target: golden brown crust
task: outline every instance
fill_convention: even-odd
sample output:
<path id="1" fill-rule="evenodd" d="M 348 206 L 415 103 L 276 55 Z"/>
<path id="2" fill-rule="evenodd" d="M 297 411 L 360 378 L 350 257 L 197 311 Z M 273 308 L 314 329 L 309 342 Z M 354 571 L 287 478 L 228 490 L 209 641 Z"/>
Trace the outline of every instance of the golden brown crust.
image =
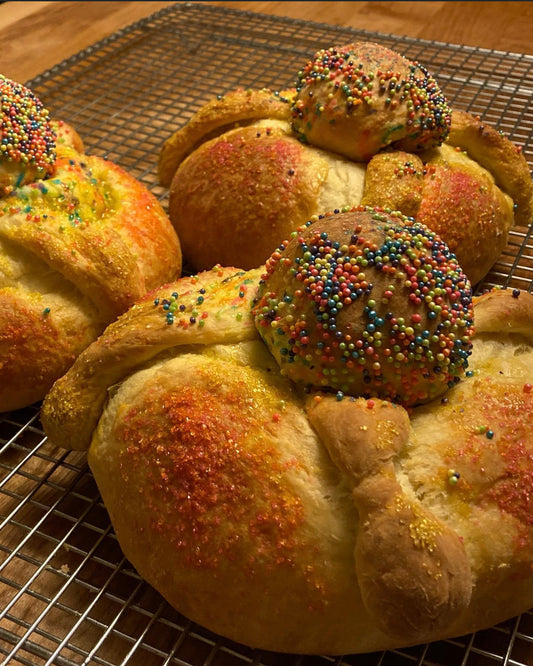
<path id="1" fill-rule="evenodd" d="M 300 399 L 273 369 L 267 353 L 261 362 L 239 348 L 237 363 L 229 350 L 219 357 L 212 348 L 208 354 L 186 353 L 131 378 L 118 387 L 94 436 L 88 458 L 126 554 L 134 558 L 136 569 L 191 619 L 237 641 L 267 649 L 274 635 L 280 650 L 302 652 L 342 652 L 349 647 L 350 637 L 363 628 L 365 645 L 370 649 L 378 636 L 386 640 L 364 613 L 359 613 L 360 599 L 353 562 L 353 532 L 357 520 L 349 490 L 321 447 L 302 410 Z M 151 547 L 138 549 L 143 535 L 149 536 Z"/>
<path id="2" fill-rule="evenodd" d="M 475 310 L 475 324 L 476 335 L 489 334 L 506 335 L 517 334 L 523 336 L 533 344 L 533 294 L 517 289 L 494 289 L 474 298 Z"/>
<path id="3" fill-rule="evenodd" d="M 493 174 L 461 149 L 451 146 L 448 142 L 440 147 L 417 156 L 405 152 L 387 151 L 374 156 L 368 164 L 362 203 L 372 206 L 379 205 L 404 212 L 435 231 L 447 244 L 457 257 L 461 266 L 473 284 L 477 284 L 487 273 L 506 247 L 509 232 L 515 222 L 513 200 L 495 182 Z M 531 184 L 528 173 L 522 173 L 523 192 L 527 192 Z M 508 151 L 513 149 L 512 144 L 500 137 L 501 144 L 506 146 Z M 494 152 L 493 159 L 498 157 Z"/>
<path id="4" fill-rule="evenodd" d="M 464 611 L 470 601 L 472 585 L 468 560 L 463 546 L 457 534 L 425 509 L 421 503 L 407 498 L 395 477 L 393 461 L 407 443 L 409 432 L 409 418 L 403 409 L 388 402 L 357 400 L 339 401 L 330 395 L 309 400 L 308 414 L 311 422 L 335 462 L 349 477 L 353 484 L 353 496 L 358 510 L 360 526 L 355 547 L 355 560 L 358 580 L 364 603 L 380 628 L 386 633 L 406 641 L 420 641 L 444 630 Z"/>
<path id="5" fill-rule="evenodd" d="M 320 154 L 310 151 L 288 132 L 288 126 L 274 124 L 265 126 L 255 125 L 235 129 L 205 143 L 186 159 L 177 170 L 171 186 L 169 198 L 169 215 L 179 236 L 186 259 L 194 271 L 207 270 L 217 263 L 248 269 L 261 265 L 283 240 L 288 239 L 294 230 L 316 212 L 320 189 L 328 173 L 328 163 Z"/>
<path id="6" fill-rule="evenodd" d="M 0 289 L 0 358 L 1 365 L 0 404 L 2 411 L 11 411 L 35 402 L 43 397 L 57 378 L 63 375 L 73 363 L 78 353 L 92 342 L 103 330 L 106 322 L 99 317 L 97 312 L 90 302 L 74 291 L 70 294 L 60 292 L 55 296 L 50 293 L 45 294 L 17 285 Z M 41 284 L 47 281 L 43 275 Z M 46 358 L 45 363 L 39 361 Z"/>
<path id="7" fill-rule="evenodd" d="M 88 448 L 110 385 L 116 383 L 135 368 L 167 349 L 187 345 L 200 345 L 234 342 L 256 336 L 249 306 L 255 294 L 260 271 L 243 272 L 237 269 L 216 267 L 197 276 L 187 277 L 153 291 L 108 327 L 96 342 L 79 355 L 70 371 L 56 382 L 44 400 L 41 417 L 44 426 L 53 440 L 63 447 L 78 449 Z"/>
<path id="8" fill-rule="evenodd" d="M 517 209 L 524 211 L 532 185 L 524 160 L 513 144 L 493 130 L 484 132 L 492 139 L 483 148 L 485 154 L 480 164 L 466 151 L 476 144 L 484 145 L 484 134 L 469 142 L 463 141 L 464 147 L 447 142 L 437 148 L 417 154 L 389 149 L 373 156 L 366 166 L 297 141 L 286 123 L 270 120 L 228 131 L 198 146 L 178 167 L 170 189 L 169 215 L 179 235 L 192 270 L 204 270 L 219 262 L 225 265 L 238 265 L 245 269 L 257 266 L 298 227 L 315 215 L 359 203 L 397 210 L 420 221 L 439 234 L 455 254 L 473 284 L 480 282 L 505 248 L 509 231 L 515 223 L 515 195 L 523 200 Z M 464 132 L 459 127 L 476 127 L 477 119 L 463 112 L 456 112 L 458 130 L 452 135 L 457 141 Z M 499 174 L 514 173 L 515 185 L 506 190 Z M 361 171 L 357 178 L 354 170 L 358 167 Z"/>
<path id="9" fill-rule="evenodd" d="M 381 45 L 370 42 L 358 42 L 348 45 L 318 51 L 315 56 L 298 74 L 297 94 L 292 106 L 292 126 L 302 141 L 345 156 L 356 161 L 367 161 L 378 152 L 390 145 L 395 145 L 400 149 L 415 152 L 439 145 L 447 136 L 450 120 L 450 112 L 445 99 L 431 75 L 420 65 Z"/>
<path id="10" fill-rule="evenodd" d="M 143 185 L 116 165 L 98 157 L 80 153 L 83 143 L 75 130 L 65 123 L 52 123 L 57 133 L 56 157 L 53 167 L 53 178 L 35 181 L 14 189 L 0 200 L 0 299 L 4 313 L 0 327 L 0 361 L 1 373 L 0 410 L 5 411 L 22 407 L 43 397 L 54 381 L 68 369 L 78 354 L 115 318 L 149 290 L 180 275 L 181 269 L 181 250 L 178 238 L 159 202 Z"/>
<path id="11" fill-rule="evenodd" d="M 280 374 L 255 331 L 249 314 L 259 275 L 257 270 L 245 295 L 240 272 L 218 271 L 178 282 L 176 297 L 173 284 L 157 291 L 158 304 L 148 298 L 111 326 L 55 387 L 43 407 L 43 422 L 51 442 L 70 447 L 89 433 L 89 462 L 126 555 L 142 575 L 187 617 L 234 640 L 269 650 L 336 654 L 386 649 L 455 636 L 491 626 L 530 607 L 533 600 L 531 506 L 531 415 L 533 392 L 531 329 L 533 307 L 530 294 L 501 291 L 475 299 L 488 318 L 509 318 L 511 335 L 483 324 L 474 339 L 470 374 L 441 399 L 408 411 L 387 401 L 300 392 Z M 206 308 L 205 327 L 198 326 L 199 306 Z M 187 308 L 177 315 L 181 301 Z"/>
<path id="12" fill-rule="evenodd" d="M 476 299 L 474 319 L 478 318 L 486 304 L 492 307 L 495 325 L 476 333 L 469 368 L 469 377 L 451 390 L 443 401 L 416 409 L 411 415 L 410 455 L 402 462 L 400 475 L 403 487 L 415 488 L 418 495 L 424 498 L 424 505 L 462 536 L 471 565 L 474 587 L 472 604 L 461 624 L 477 628 L 491 625 L 531 607 L 533 590 L 530 564 L 533 553 L 533 532 L 531 522 L 531 496 L 533 470 L 531 416 L 533 405 L 533 348 L 531 344 L 531 298 L 527 292 L 498 292 Z M 515 320 L 514 307 L 525 309 L 522 313 L 516 310 L 518 326 L 505 327 L 505 316 Z M 522 334 L 528 308 L 529 335 Z M 462 631 L 455 622 L 454 632 Z"/>
<path id="13" fill-rule="evenodd" d="M 111 320 L 145 293 L 143 274 L 134 254 L 115 229 L 125 222 L 114 212 L 119 198 L 111 180 L 100 189 L 91 188 L 90 181 L 94 165 L 99 166 L 99 158 L 79 156 L 67 150 L 56 159 L 54 180 L 43 184 L 43 189 L 29 185 L 12 193 L 4 202 L 0 214 L 0 234 L 35 254 L 93 300 L 106 318 Z M 111 209 L 108 203 L 109 194 L 112 200 Z M 114 166 L 107 172 L 113 174 Z"/>
<path id="14" fill-rule="evenodd" d="M 361 398 L 348 398 L 341 400 L 329 395 L 318 393 L 307 399 L 306 410 L 312 424 L 320 435 L 332 459 L 350 478 L 353 487 L 360 485 L 365 479 L 378 475 L 397 457 L 407 443 L 409 435 L 409 417 L 407 411 L 399 405 L 383 400 L 368 400 Z M 368 495 L 368 503 L 374 506 L 376 498 Z"/>
<path id="15" fill-rule="evenodd" d="M 515 205 L 514 218 L 517 225 L 529 226 L 533 218 L 533 186 L 528 165 L 521 149 L 495 129 L 470 113 L 456 109 L 453 111 L 450 131 L 447 142 L 450 146 L 457 147 L 467 152 L 470 157 L 490 172 L 495 179 L 496 183 L 513 201 Z"/>
<path id="16" fill-rule="evenodd" d="M 290 116 L 290 108 L 289 103 L 294 93 L 290 90 L 279 93 L 265 89 L 255 90 L 249 89 L 245 90 L 239 89 L 212 100 L 200 108 L 192 117 L 184 127 L 176 131 L 163 145 L 158 161 L 158 174 L 160 183 L 168 188 L 180 163 L 202 142 L 235 126 L 262 118 L 288 120 Z"/>
<path id="17" fill-rule="evenodd" d="M 366 206 L 387 208 L 401 211 L 404 215 L 415 217 L 420 207 L 424 181 L 424 165 L 419 156 L 402 151 L 384 151 L 372 157 L 368 163 L 366 169 L 364 189 L 361 204 Z"/>
<path id="18" fill-rule="evenodd" d="M 429 226 L 445 240 L 473 284 L 477 284 L 487 273 L 506 247 L 509 231 L 514 226 L 513 202 L 494 182 L 492 175 L 477 163 L 446 144 L 427 157 L 422 197 L 416 220 Z"/>

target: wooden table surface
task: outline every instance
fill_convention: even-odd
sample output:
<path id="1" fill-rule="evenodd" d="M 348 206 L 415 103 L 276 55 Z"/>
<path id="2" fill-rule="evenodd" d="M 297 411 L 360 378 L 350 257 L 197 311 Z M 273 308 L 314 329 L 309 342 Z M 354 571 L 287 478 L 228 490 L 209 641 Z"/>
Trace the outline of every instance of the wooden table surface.
<path id="1" fill-rule="evenodd" d="M 533 55 L 533 2 L 378 2 L 243 2 L 208 2 L 206 3 L 243 10 L 309 20 L 330 24 L 404 36 Z M 49 68 L 106 36 L 172 3 L 156 1 L 152 2 L 7 2 L 0 3 L 0 73 L 19 82 L 24 83 Z"/>

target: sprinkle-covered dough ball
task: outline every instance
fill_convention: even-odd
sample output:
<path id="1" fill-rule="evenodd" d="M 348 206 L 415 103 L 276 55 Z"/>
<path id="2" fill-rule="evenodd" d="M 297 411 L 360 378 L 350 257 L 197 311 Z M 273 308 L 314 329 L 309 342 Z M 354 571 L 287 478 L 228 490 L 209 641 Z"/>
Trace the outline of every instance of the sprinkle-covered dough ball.
<path id="1" fill-rule="evenodd" d="M 451 119 L 451 112 L 446 100 L 435 80 L 421 64 L 410 61 L 392 50 L 371 42 L 359 42 L 342 47 L 318 50 L 313 59 L 298 73 L 297 94 L 292 105 L 292 127 L 302 141 L 338 153 L 356 161 L 367 161 L 380 150 L 391 145 L 403 150 L 415 152 L 440 145 L 448 135 Z"/>
<path id="2" fill-rule="evenodd" d="M 443 393 L 464 375 L 471 349 L 472 317 L 472 297 L 470 283 L 445 243 L 426 227 L 398 213 L 388 213 L 378 209 L 357 207 L 341 213 L 329 214 L 309 223 L 288 242 L 282 244 L 268 261 L 253 313 L 258 330 L 285 375 L 301 385 L 368 397 L 377 396 L 410 405 L 426 402 Z"/>
<path id="3" fill-rule="evenodd" d="M 56 157 L 55 148 L 55 135 L 49 120 L 49 114 L 40 101 L 28 88 L 7 78 L 0 74 L 1 129 L 0 140 L 0 196 L 7 194 L 14 188 L 51 174 Z"/>

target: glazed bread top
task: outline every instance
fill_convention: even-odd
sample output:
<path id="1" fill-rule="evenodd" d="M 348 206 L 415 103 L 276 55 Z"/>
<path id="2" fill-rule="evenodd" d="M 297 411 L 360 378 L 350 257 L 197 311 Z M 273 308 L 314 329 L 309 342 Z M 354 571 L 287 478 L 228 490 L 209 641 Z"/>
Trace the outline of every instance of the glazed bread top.
<path id="1" fill-rule="evenodd" d="M 210 271 L 195 276 L 182 278 L 178 284 L 166 285 L 149 293 L 107 328 L 100 344 L 92 345 L 81 354 L 71 371 L 57 381 L 43 403 L 42 418 L 52 438 L 66 448 L 87 449 L 107 396 L 107 389 L 141 364 L 174 347 L 237 342 L 253 338 L 257 335 L 251 314 L 251 306 L 262 271 L 258 269 L 246 272 L 233 268 L 216 266 Z M 94 372 L 94 367 L 100 367 L 100 372 Z M 106 360 L 102 363 L 102 352 Z"/>
<path id="2" fill-rule="evenodd" d="M 266 276 L 260 287 L 254 313 L 258 329 L 285 376 L 305 386 L 324 387 L 352 395 L 373 395 L 411 405 L 430 400 L 441 394 L 461 378 L 468 364 L 472 326 L 471 287 L 456 258 L 439 238 L 427 228 L 400 214 L 390 214 L 379 210 L 360 207 L 319 218 L 300 230 L 271 257 L 266 266 Z"/>
<path id="3" fill-rule="evenodd" d="M 168 187 L 179 164 L 202 142 L 221 134 L 226 130 L 261 119 L 280 120 L 288 120 L 290 113 L 290 102 L 294 96 L 294 90 L 275 92 L 268 89 L 252 90 L 237 89 L 214 99 L 202 107 L 180 131 L 176 131 L 164 143 L 158 161 L 158 174 L 160 183 Z"/>
<path id="4" fill-rule="evenodd" d="M 44 178 L 52 174 L 55 160 L 55 136 L 51 125 L 48 111 L 37 97 L 26 87 L 0 74 L 0 92 L 2 119 L 2 138 L 0 146 L 0 197 L 14 188 L 39 178 Z"/>
<path id="5" fill-rule="evenodd" d="M 481 282 L 505 249 L 514 224 L 529 226 L 533 213 L 533 189 L 528 164 L 520 148 L 494 128 L 468 112 L 450 108 L 433 78 L 424 68 L 377 44 L 364 42 L 320 51 L 299 71 L 295 88 L 276 93 L 269 90 L 234 90 L 207 102 L 163 144 L 159 164 L 160 183 L 169 185 L 169 215 L 179 235 L 188 267 L 194 272 L 211 268 L 216 263 L 250 269 L 264 263 L 275 247 L 314 216 L 360 204 L 400 211 L 436 231 L 452 250 L 473 285 Z"/>
<path id="6" fill-rule="evenodd" d="M 345 46 L 319 50 L 311 60 L 298 72 L 297 93 L 292 105 L 292 127 L 302 141 L 343 155 L 355 161 L 367 161 L 378 152 L 390 145 L 408 151 L 417 152 L 440 145 L 447 137 L 451 120 L 451 111 L 445 97 L 434 79 L 422 65 L 408 60 L 394 51 L 372 42 L 358 42 Z"/>
<path id="7" fill-rule="evenodd" d="M 2 147 L 0 158 L 0 412 L 17 409 L 42 399 L 54 381 L 68 369 L 78 353 L 97 337 L 110 322 L 150 289 L 180 276 L 182 259 L 179 239 L 160 203 L 146 187 L 111 161 L 85 153 L 82 138 L 66 123 L 49 119 L 48 113 L 30 90 L 3 78 L 0 82 L 2 86 Z"/>

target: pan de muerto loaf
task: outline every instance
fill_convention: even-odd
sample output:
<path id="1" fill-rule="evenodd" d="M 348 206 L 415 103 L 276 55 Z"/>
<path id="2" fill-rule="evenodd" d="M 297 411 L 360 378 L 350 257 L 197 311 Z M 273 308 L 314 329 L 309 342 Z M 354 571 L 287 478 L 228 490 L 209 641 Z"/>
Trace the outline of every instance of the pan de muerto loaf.
<path id="1" fill-rule="evenodd" d="M 169 215 L 181 239 L 185 258 L 194 271 L 211 268 L 215 263 L 251 268 L 261 265 L 282 241 L 314 215 L 359 204 L 398 210 L 436 231 L 456 256 L 472 284 L 479 283 L 502 253 L 513 225 L 529 225 L 533 215 L 533 187 L 527 163 L 519 147 L 477 117 L 449 106 L 433 77 L 421 66 L 378 44 L 364 42 L 320 51 L 298 73 L 295 88 L 278 93 L 267 90 L 235 90 L 207 103 L 164 143 L 159 160 L 160 183 L 169 186 Z"/>
<path id="2" fill-rule="evenodd" d="M 211 630 L 252 647 L 295 653 L 341 654 L 393 648 L 460 635 L 494 625 L 533 606 L 532 454 L 533 366 L 533 295 L 502 289 L 474 299 L 474 331 L 467 369 L 446 393 L 422 405 L 406 408 L 389 400 L 291 382 L 262 341 L 264 319 L 252 313 L 274 282 L 272 267 L 248 271 L 219 267 L 156 289 L 108 327 L 54 386 L 43 403 L 42 422 L 52 444 L 88 450 L 88 459 L 124 553 L 141 574 L 180 612 Z M 442 277 L 439 273 L 440 241 L 436 236 L 430 249 L 425 231 L 401 233 L 402 220 L 365 212 L 381 231 L 362 221 L 360 253 L 353 252 L 347 277 L 358 276 L 360 294 L 347 307 L 361 340 L 380 329 L 369 331 L 369 306 L 379 314 L 393 302 L 398 341 L 410 336 L 408 316 L 435 311 L 446 350 L 460 316 L 468 323 L 469 294 L 456 286 L 451 256 L 442 256 Z M 311 283 L 312 260 L 325 287 L 337 248 L 325 251 L 343 229 L 341 214 L 320 220 L 302 231 L 309 236 L 322 224 L 324 253 L 305 255 L 307 278 L 301 282 L 314 323 Z M 293 272 L 288 291 L 282 283 L 274 302 L 294 297 L 299 264 L 276 255 L 273 270 Z M 394 302 L 381 275 L 386 264 L 405 272 L 404 284 L 394 282 Z M 408 378 L 419 373 L 416 357 L 402 367 Z M 418 289 L 430 298 L 425 306 L 410 301 Z M 363 286 L 362 272 L 373 275 L 375 287 Z M 332 270 L 337 286 L 343 284 L 344 271 Z M 419 275 L 407 269 L 420 258 Z"/>
<path id="3" fill-rule="evenodd" d="M 73 128 L 60 121 L 52 121 L 40 102 L 30 90 L 4 77 L 0 77 L 2 104 L 2 138 L 0 144 L 0 411 L 17 409 L 42 399 L 55 380 L 66 372 L 78 354 L 99 335 L 108 324 L 150 289 L 179 277 L 181 270 L 181 250 L 178 238 L 159 202 L 143 185 L 110 161 L 85 153 L 82 141 Z"/>

